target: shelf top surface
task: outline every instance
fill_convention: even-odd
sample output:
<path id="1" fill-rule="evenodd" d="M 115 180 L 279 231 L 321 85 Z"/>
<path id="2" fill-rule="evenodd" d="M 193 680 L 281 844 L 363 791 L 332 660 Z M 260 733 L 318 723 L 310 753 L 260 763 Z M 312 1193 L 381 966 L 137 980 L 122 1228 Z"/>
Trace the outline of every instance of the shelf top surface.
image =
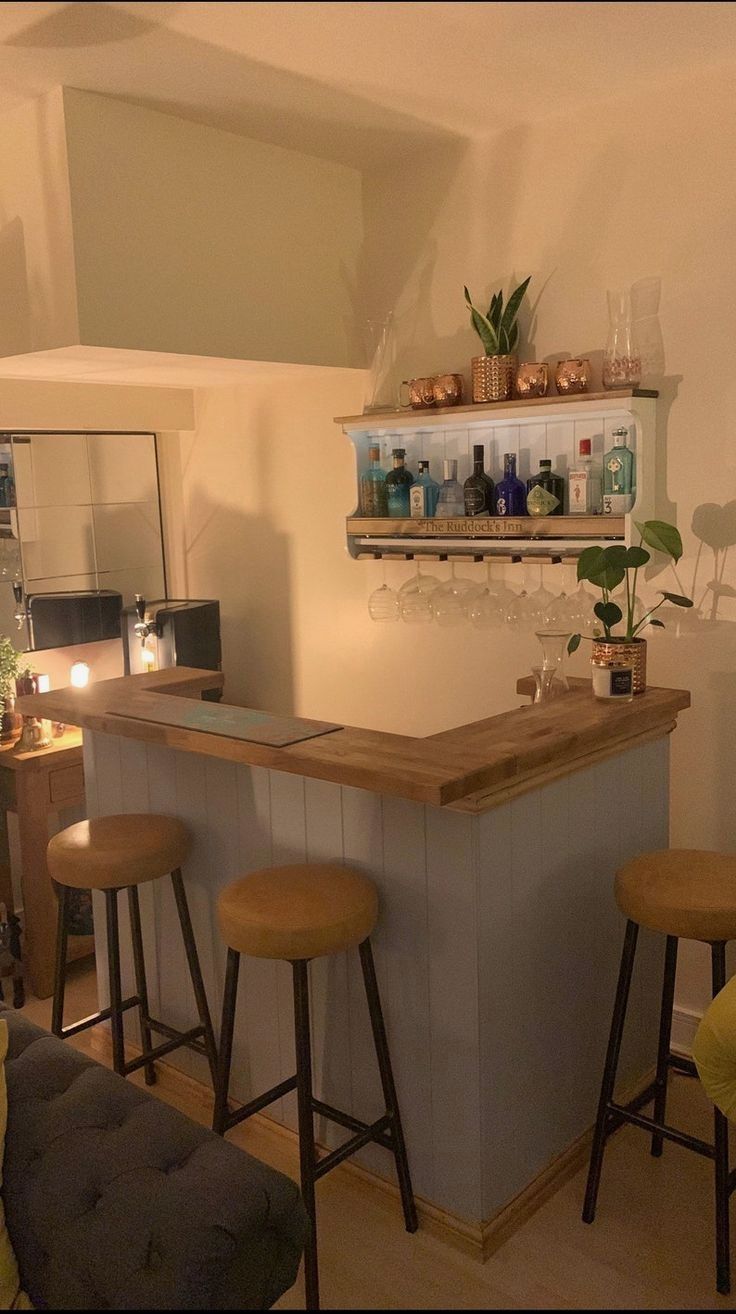
<path id="1" fill-rule="evenodd" d="M 589 683 L 545 705 L 523 707 L 424 739 L 347 726 L 322 736 L 280 748 L 235 738 L 225 733 L 207 733 L 154 720 L 159 708 L 166 721 L 170 719 L 165 709 L 183 701 L 175 696 L 185 691 L 191 696 L 213 684 L 213 673 L 183 668 L 99 682 L 81 691 L 70 688 L 18 699 L 18 710 L 72 723 L 97 731 L 257 766 L 261 766 L 438 806 L 452 805 L 484 791 L 501 792 L 531 776 L 541 784 L 550 770 L 575 770 L 575 760 L 615 745 L 622 751 L 645 732 L 670 729 L 678 712 L 691 704 L 687 691 L 651 688 L 626 705 L 601 703 L 592 698 Z"/>
<path id="2" fill-rule="evenodd" d="M 335 422 L 343 426 L 368 431 L 412 424 L 418 428 L 426 427 L 427 423 L 440 418 L 445 422 L 459 416 L 473 417 L 479 420 L 486 418 L 500 418 L 503 412 L 519 416 L 529 413 L 540 407 L 548 407 L 557 410 L 593 402 L 599 409 L 622 410 L 630 409 L 620 403 L 639 398 L 655 399 L 660 395 L 656 390 L 640 389 L 620 389 L 603 392 L 589 392 L 565 395 L 551 395 L 521 400 L 513 400 L 491 403 L 474 403 L 441 408 L 403 409 L 369 412 L 358 415 L 335 417 Z"/>

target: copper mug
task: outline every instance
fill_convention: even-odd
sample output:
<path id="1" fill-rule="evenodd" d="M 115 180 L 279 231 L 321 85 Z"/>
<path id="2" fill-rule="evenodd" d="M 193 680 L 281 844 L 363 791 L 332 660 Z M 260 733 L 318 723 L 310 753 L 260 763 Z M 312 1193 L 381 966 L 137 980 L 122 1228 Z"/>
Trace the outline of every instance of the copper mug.
<path id="1" fill-rule="evenodd" d="M 549 383 L 549 369 L 546 362 L 526 362 L 519 365 L 516 375 L 516 396 L 523 399 L 546 396 Z"/>
<path id="2" fill-rule="evenodd" d="M 461 404 L 463 399 L 463 375 L 454 373 L 436 375 L 433 382 L 433 392 L 435 405 L 439 407 L 447 407 Z"/>
<path id="3" fill-rule="evenodd" d="M 418 377 L 401 383 L 399 393 L 399 404 L 401 408 L 423 409 L 434 407 L 435 403 L 434 388 L 434 377 Z M 403 399 L 403 389 L 408 389 L 408 402 Z"/>
<path id="4" fill-rule="evenodd" d="M 555 380 L 558 393 L 562 395 L 583 393 L 588 391 L 591 379 L 591 368 L 589 358 L 571 358 L 558 361 L 555 376 Z"/>

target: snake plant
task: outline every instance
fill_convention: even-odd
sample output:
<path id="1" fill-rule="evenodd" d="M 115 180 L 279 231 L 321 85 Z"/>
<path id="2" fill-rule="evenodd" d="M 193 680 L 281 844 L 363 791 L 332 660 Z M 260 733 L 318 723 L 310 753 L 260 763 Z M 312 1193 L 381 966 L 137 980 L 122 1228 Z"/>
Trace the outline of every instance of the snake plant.
<path id="1" fill-rule="evenodd" d="M 518 342 L 518 325 L 516 321 L 523 298 L 531 278 L 531 275 L 515 289 L 504 306 L 503 292 L 499 291 L 493 295 L 487 315 L 479 311 L 473 303 L 466 285 L 464 289 L 466 303 L 470 309 L 472 323 L 482 342 L 486 355 L 503 355 L 513 352 Z"/>

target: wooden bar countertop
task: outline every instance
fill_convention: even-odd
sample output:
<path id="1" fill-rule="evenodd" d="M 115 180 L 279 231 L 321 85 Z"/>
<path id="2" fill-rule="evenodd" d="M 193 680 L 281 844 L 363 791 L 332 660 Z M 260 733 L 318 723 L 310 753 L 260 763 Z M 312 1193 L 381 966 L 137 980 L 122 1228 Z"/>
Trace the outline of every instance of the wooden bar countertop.
<path id="1" fill-rule="evenodd" d="M 610 704 L 593 699 L 588 681 L 572 680 L 570 691 L 546 704 L 519 706 L 510 711 L 422 739 L 347 726 L 324 735 L 280 748 L 140 718 L 138 712 L 154 719 L 157 709 L 170 719 L 173 699 L 191 712 L 191 699 L 204 689 L 222 687 L 222 674 L 180 667 L 94 683 L 83 689 L 70 688 L 18 698 L 17 710 L 97 731 L 348 785 L 429 804 L 479 812 L 613 754 L 668 733 L 675 727 L 678 712 L 691 705 L 688 691 L 652 687 L 628 703 Z M 519 680 L 517 693 L 528 693 L 529 681 Z"/>

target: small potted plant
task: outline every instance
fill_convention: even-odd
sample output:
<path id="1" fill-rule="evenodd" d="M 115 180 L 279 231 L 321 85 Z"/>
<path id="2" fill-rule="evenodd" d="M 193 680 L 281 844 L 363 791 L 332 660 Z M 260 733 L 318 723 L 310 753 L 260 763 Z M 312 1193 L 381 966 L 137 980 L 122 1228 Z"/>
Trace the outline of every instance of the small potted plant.
<path id="1" fill-rule="evenodd" d="M 518 362 L 515 352 L 519 333 L 517 319 L 521 304 L 531 278 L 531 275 L 515 289 L 504 306 L 504 298 L 501 289 L 493 296 L 486 316 L 473 305 L 467 286 L 464 290 L 466 302 L 471 312 L 471 321 L 482 342 L 485 354 L 471 358 L 473 402 L 488 402 L 509 400 L 512 396 Z"/>
<path id="2" fill-rule="evenodd" d="M 15 712 L 15 682 L 19 672 L 20 655 L 14 648 L 10 639 L 3 635 L 0 639 L 0 702 L 2 706 L 2 713 L 0 717 L 0 742 L 8 743 L 18 738 L 22 725 L 22 717 Z"/>
<path id="3" fill-rule="evenodd" d="M 651 554 L 643 547 L 644 543 L 676 562 L 681 558 L 683 550 L 681 537 L 677 528 L 663 521 L 652 520 L 635 524 L 640 536 L 640 545 L 615 544 L 605 548 L 590 546 L 581 553 L 577 567 L 578 581 L 587 581 L 600 588 L 603 598 L 592 608 L 604 631 L 592 637 L 592 661 L 600 665 L 630 663 L 633 668 L 633 694 L 643 693 L 646 687 L 646 665 L 647 643 L 640 633 L 647 625 L 664 628 L 664 624 L 655 614 L 665 602 L 684 608 L 693 607 L 692 599 L 662 590 L 661 599 L 637 618 L 635 613 L 637 574 L 651 559 Z M 625 581 L 625 612 L 612 597 L 612 593 Z M 578 647 L 583 636 L 574 633 L 568 641 L 568 652 L 573 653 Z M 624 622 L 624 633 L 613 633 L 615 627 Z"/>

